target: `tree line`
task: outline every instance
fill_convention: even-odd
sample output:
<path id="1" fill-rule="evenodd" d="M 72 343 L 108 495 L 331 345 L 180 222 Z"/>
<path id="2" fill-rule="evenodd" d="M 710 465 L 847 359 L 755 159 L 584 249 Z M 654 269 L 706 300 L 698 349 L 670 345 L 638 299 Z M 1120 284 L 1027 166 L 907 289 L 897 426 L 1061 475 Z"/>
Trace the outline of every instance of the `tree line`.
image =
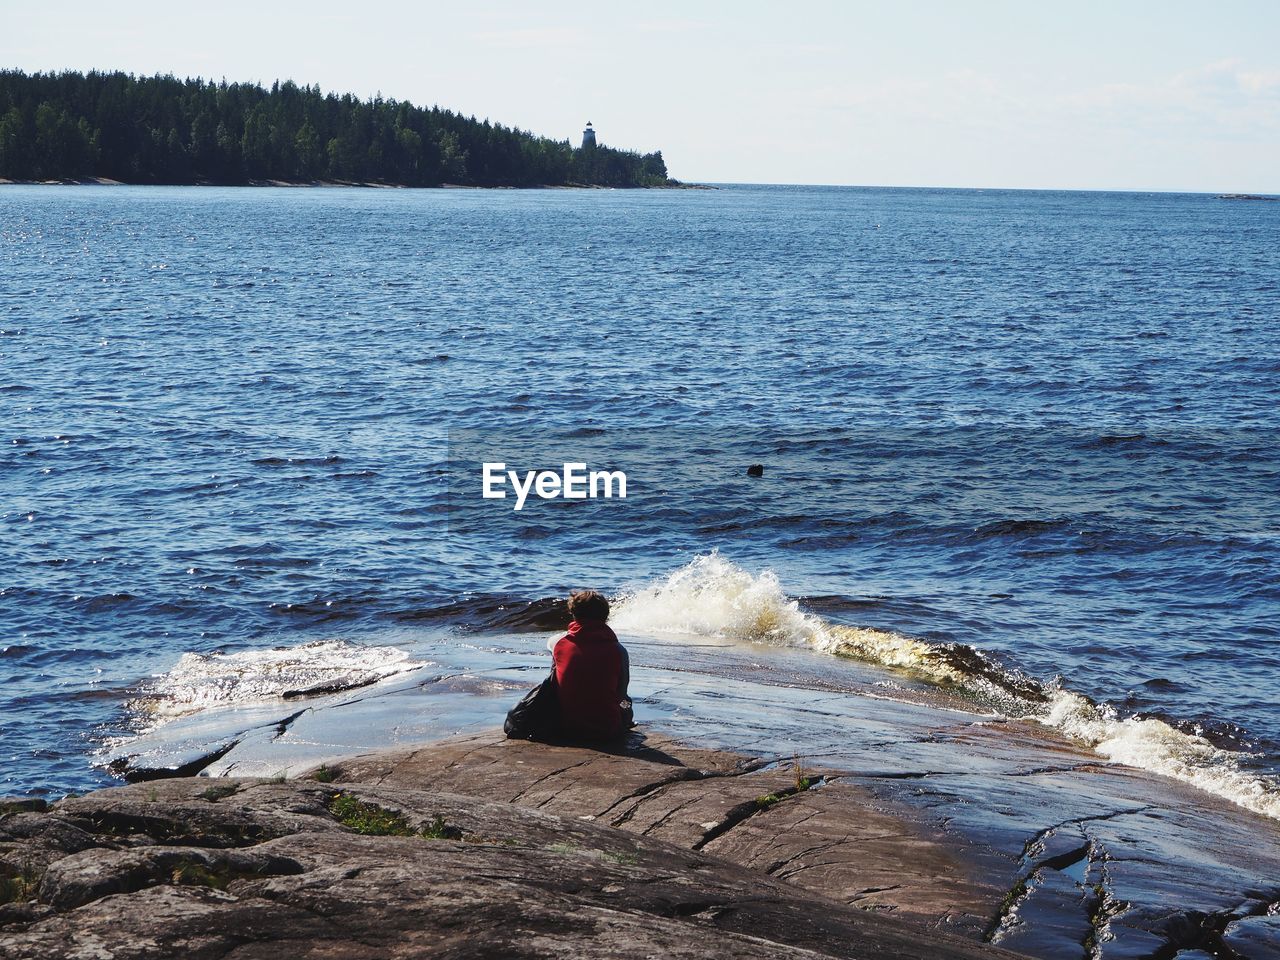
<path id="1" fill-rule="evenodd" d="M 367 101 L 285 81 L 270 86 L 108 72 L 28 73 L 0 70 L 0 178 L 19 180 L 107 178 L 133 184 L 243 184 L 260 181 L 308 182 L 318 180 L 424 186 L 448 183 L 477 186 L 592 185 L 623 187 L 655 186 L 670 183 L 661 153 L 642 154 L 600 146 L 584 148 L 434 107 L 425 108 L 379 96 Z"/>

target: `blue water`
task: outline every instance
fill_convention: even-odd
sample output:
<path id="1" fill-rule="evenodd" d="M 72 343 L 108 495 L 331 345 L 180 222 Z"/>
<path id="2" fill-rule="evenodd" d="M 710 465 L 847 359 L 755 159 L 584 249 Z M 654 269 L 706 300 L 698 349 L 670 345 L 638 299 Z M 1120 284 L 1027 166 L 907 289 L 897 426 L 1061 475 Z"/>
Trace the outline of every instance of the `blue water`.
<path id="1" fill-rule="evenodd" d="M 743 187 L 706 191 L 531 191 L 4 187 L 0 204 L 0 793 L 78 790 L 110 781 L 90 763 L 96 742 L 126 725 L 125 701 L 145 678 L 168 670 L 184 652 L 239 651 L 334 637 L 375 644 L 388 632 L 495 629 L 505 608 L 591 584 L 615 592 L 647 585 L 712 549 L 750 571 L 774 570 L 787 592 L 829 620 L 971 646 L 1022 672 L 1255 753 L 1249 764 L 1280 770 L 1280 413 L 1280 203 L 1226 201 L 1200 195 Z M 533 501 L 522 511 L 479 496 L 483 460 L 528 470 L 579 460 L 628 472 L 627 500 Z"/>

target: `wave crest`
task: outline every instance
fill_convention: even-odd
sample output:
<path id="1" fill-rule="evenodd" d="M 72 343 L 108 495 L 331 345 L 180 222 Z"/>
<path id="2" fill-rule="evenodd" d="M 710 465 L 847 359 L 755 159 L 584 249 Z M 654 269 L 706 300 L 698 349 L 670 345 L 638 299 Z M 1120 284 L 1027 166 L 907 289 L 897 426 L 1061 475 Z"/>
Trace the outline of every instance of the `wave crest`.
<path id="1" fill-rule="evenodd" d="M 713 552 L 696 558 L 655 585 L 621 597 L 614 601 L 611 622 L 617 628 L 641 633 L 680 634 L 799 645 L 816 639 L 823 621 L 799 610 L 797 601 L 787 599 L 776 576 L 769 570 L 755 576 Z"/>
<path id="2" fill-rule="evenodd" d="M 1151 717 L 1122 716 L 1110 705 L 1097 703 L 1080 693 L 1042 682 L 1004 665 L 988 654 L 962 643 L 936 643 L 892 631 L 838 625 L 800 609 L 798 601 L 789 598 L 772 571 L 753 574 L 714 552 L 696 558 L 658 583 L 615 600 L 613 624 L 621 630 L 652 634 L 679 634 L 812 647 L 823 652 L 902 670 L 956 690 L 1016 718 L 1041 723 L 1089 747 L 1106 759 L 1177 779 L 1266 816 L 1280 820 L 1280 779 L 1244 770 L 1240 761 L 1250 755 L 1218 748 L 1207 739 Z"/>

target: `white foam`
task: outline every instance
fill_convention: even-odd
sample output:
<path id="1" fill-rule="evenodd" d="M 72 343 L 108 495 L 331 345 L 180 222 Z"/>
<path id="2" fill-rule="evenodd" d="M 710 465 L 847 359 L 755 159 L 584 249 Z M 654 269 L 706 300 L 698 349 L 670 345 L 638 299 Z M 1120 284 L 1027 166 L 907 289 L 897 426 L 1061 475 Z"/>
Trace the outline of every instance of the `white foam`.
<path id="1" fill-rule="evenodd" d="M 768 571 L 755 576 L 713 552 L 699 557 L 654 585 L 615 600 L 610 622 L 618 629 L 645 634 L 674 634 L 799 645 L 813 640 L 822 625 L 819 619 L 800 612 L 797 603 L 786 597 L 776 576 Z"/>
<path id="2" fill-rule="evenodd" d="M 1280 819 L 1280 783 L 1276 778 L 1257 774 L 1242 769 L 1240 761 L 1249 755 L 1219 749 L 1202 737 L 1181 731 L 1156 718 L 1122 717 L 1110 706 L 1098 704 L 1075 692 L 1062 690 L 1052 697 L 1048 708 L 1030 716 L 1093 748 L 1096 752 L 1110 760 L 1170 777 L 1229 800 L 1245 808 L 1274 819 Z"/>
<path id="3" fill-rule="evenodd" d="M 816 615 L 800 612 L 797 601 L 788 598 L 775 574 L 768 570 L 755 575 L 714 552 L 698 557 L 654 585 L 614 600 L 611 622 L 618 629 L 650 635 L 676 635 L 811 646 L 825 652 L 913 671 L 939 682 L 960 682 L 966 677 L 946 662 L 941 649 L 927 642 L 890 631 L 832 625 Z"/>
<path id="4" fill-rule="evenodd" d="M 1014 716 L 1042 723 L 1088 746 L 1107 759 L 1177 779 L 1263 815 L 1280 820 L 1280 779 L 1243 770 L 1241 763 L 1248 755 L 1222 750 L 1201 737 L 1181 731 L 1158 719 L 1120 716 L 1111 706 L 1097 704 L 1073 691 L 1045 686 L 1027 677 L 1010 674 L 1005 684 L 988 669 L 984 677 L 969 673 L 939 645 L 891 631 L 835 625 L 799 609 L 797 602 L 788 598 L 773 572 L 753 574 L 714 552 L 697 558 L 657 583 L 617 599 L 611 621 L 619 630 L 655 635 L 678 635 L 809 646 L 822 651 L 907 671 L 934 682 L 960 688 Z"/>
<path id="5" fill-rule="evenodd" d="M 336 690 L 361 686 L 419 666 L 406 652 L 391 646 L 363 646 L 340 640 L 326 640 L 290 647 L 221 654 L 185 653 L 171 670 L 145 684 L 144 695 L 131 702 L 130 707 L 160 722 L 226 705 L 254 703 L 281 697 L 286 693 L 322 689 Z"/>

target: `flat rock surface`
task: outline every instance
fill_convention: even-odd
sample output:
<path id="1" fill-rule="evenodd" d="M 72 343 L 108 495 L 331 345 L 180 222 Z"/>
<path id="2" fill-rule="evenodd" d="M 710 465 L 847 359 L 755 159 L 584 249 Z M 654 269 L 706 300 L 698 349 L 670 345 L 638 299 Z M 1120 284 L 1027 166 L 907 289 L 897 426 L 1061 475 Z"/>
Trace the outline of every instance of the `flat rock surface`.
<path id="1" fill-rule="evenodd" d="M 412 786 L 425 784 L 601 823 L 696 850 L 703 850 L 774 876 L 795 878 L 799 886 L 852 905 L 902 913 L 934 926 L 956 926 L 977 939 L 988 926 L 1008 888 L 1001 880 L 984 879 L 965 867 L 954 840 L 933 836 L 921 826 L 875 808 L 876 800 L 867 789 L 842 781 L 833 770 L 687 747 L 659 737 L 633 738 L 625 756 L 564 746 L 512 742 L 492 733 L 456 739 L 417 750 L 353 758 L 332 768 L 341 780 Z"/>
<path id="2" fill-rule="evenodd" d="M 881 957 L 960 958 L 1013 956 L 1005 951 L 851 907 L 706 853 L 602 822 L 609 815 L 568 812 L 600 808 L 610 776 L 616 793 L 638 799 L 647 785 L 745 780 L 737 758 L 702 756 L 706 766 L 596 754 L 590 751 L 492 743 L 451 745 L 434 762 L 464 777 L 467 750 L 503 750 L 512 767 L 528 766 L 526 789 L 515 798 L 464 796 L 432 784 L 407 785 L 408 773 L 429 763 L 422 751 L 386 766 L 369 757 L 338 771 L 343 782 L 179 778 L 110 789 L 59 802 L 46 811 L 15 811 L 0 817 L 0 958 L 191 958 L 544 957 Z M 575 758 L 598 782 L 573 802 L 570 788 L 538 795 L 528 789 L 557 780 L 546 764 Z M 641 783 L 659 771 L 666 778 Z"/>
<path id="3" fill-rule="evenodd" d="M 1202 948 L 1228 957 L 1231 942 L 1249 944 L 1241 957 L 1280 957 L 1276 925 L 1258 920 L 1280 909 L 1280 849 L 1271 822 L 1184 786 L 1128 768 L 1102 765 L 1071 744 L 1012 731 L 972 747 L 973 724 L 934 729 L 920 747 L 935 750 L 939 761 L 916 771 L 866 765 L 862 751 L 828 752 L 820 766 L 776 755 L 731 753 L 689 747 L 662 736 L 635 734 L 620 754 L 504 740 L 500 733 L 473 734 L 418 749 L 351 758 L 331 768 L 340 780 L 412 787 L 426 784 L 594 822 L 715 855 L 834 900 L 1040 957 L 1167 957 Z M 947 751 L 970 759 L 963 770 L 941 762 Z"/>
<path id="4" fill-rule="evenodd" d="M 529 653 L 442 641 L 431 653 L 433 664 L 361 689 L 325 696 L 209 711 L 165 724 L 120 747 L 118 759 L 131 776 L 164 776 L 187 764 L 214 778 L 300 774 L 325 762 L 355 782 L 455 792 L 606 825 L 728 859 L 823 897 L 1050 960 L 1060 958 L 1280 957 L 1280 931 L 1271 919 L 1280 911 L 1280 829 L 1275 821 L 1175 780 L 1114 763 L 1036 723 L 1009 719 L 940 693 L 878 688 L 882 674 L 807 652 L 770 648 L 767 659 L 750 646 L 680 646 L 679 664 L 669 665 L 670 647 L 632 642 L 632 689 L 647 741 L 630 745 L 627 757 L 505 742 L 493 726 L 511 704 L 546 672 L 543 638 L 524 637 Z M 796 753 L 812 784 L 788 794 Z"/>

